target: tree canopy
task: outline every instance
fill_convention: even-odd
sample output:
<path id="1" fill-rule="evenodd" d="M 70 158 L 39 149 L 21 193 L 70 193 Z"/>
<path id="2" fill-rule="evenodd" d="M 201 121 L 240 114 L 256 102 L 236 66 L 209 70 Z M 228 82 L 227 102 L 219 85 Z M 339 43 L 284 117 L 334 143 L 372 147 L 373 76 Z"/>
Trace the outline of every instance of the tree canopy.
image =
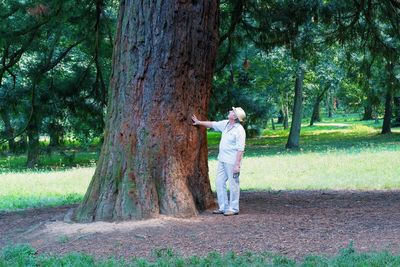
<path id="1" fill-rule="evenodd" d="M 251 135 L 256 135 L 275 118 L 288 129 L 290 121 L 306 119 L 312 124 L 336 112 L 358 112 L 363 119 L 384 118 L 382 133 L 389 133 L 391 126 L 399 122 L 399 89 L 400 4 L 395 0 L 376 1 L 372 0 L 346 1 L 340 0 L 286 1 L 252 0 L 221 0 L 219 7 L 219 43 L 208 116 L 213 119 L 220 119 L 231 106 L 241 105 L 248 113 L 247 130 Z M 49 136 L 49 147 L 61 146 L 65 139 L 76 139 L 87 145 L 95 139 L 102 140 L 111 72 L 112 52 L 115 39 L 116 24 L 119 2 L 114 0 L 86 0 L 77 5 L 75 1 L 24 1 L 0 1 L 0 16 L 3 22 L 0 26 L 0 135 L 3 148 L 13 152 L 28 152 L 28 167 L 38 165 L 39 141 L 41 136 Z M 298 118 L 293 110 L 296 103 L 302 112 Z"/>

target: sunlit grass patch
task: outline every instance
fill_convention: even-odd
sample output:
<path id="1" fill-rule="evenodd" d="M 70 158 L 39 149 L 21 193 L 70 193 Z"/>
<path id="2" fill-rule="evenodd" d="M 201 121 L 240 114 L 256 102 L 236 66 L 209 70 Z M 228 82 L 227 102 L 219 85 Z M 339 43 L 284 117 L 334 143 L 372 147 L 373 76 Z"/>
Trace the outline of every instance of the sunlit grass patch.
<path id="1" fill-rule="evenodd" d="M 0 211 L 22 209 L 47 206 L 53 206 L 77 203 L 82 199 L 95 169 L 93 168 L 76 168 L 64 171 L 44 172 L 36 172 L 32 171 L 13 173 L 8 173 L 0 174 Z"/>
<path id="2" fill-rule="evenodd" d="M 322 153 L 309 152 L 305 153 L 287 154 L 279 154 L 266 156 L 252 157 L 245 157 L 243 161 L 242 170 L 240 178 L 241 186 L 242 190 L 279 190 L 310 189 L 365 190 L 400 189 L 400 179 L 399 175 L 400 171 L 400 146 L 395 150 L 390 151 L 385 150 L 377 151 L 373 149 L 365 149 L 352 152 L 348 151 L 337 151 L 333 150 Z M 216 159 L 209 161 L 210 175 L 211 182 L 214 189 L 217 164 Z"/>

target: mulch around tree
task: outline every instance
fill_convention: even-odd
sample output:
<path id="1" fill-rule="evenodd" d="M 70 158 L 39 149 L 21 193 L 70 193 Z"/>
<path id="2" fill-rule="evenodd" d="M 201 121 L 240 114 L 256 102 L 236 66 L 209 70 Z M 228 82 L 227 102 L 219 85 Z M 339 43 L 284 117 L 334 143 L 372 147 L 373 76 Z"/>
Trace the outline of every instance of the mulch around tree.
<path id="1" fill-rule="evenodd" d="M 52 208 L 45 208 L 16 212 L 0 213 L 0 249 L 7 245 L 17 243 L 29 243 L 40 253 L 63 254 L 73 251 L 83 252 L 102 258 L 112 256 L 130 258 L 137 256 L 151 258 L 156 250 L 171 248 L 179 255 L 188 256 L 196 255 L 201 256 L 213 251 L 224 253 L 232 251 L 236 253 L 267 251 L 298 259 L 310 254 L 331 255 L 346 247 L 352 242 L 355 249 L 362 252 L 385 250 L 400 254 L 400 191 L 282 191 L 278 192 L 242 192 L 240 214 L 235 216 L 212 215 L 211 211 L 206 211 L 195 217 L 189 218 L 177 218 L 162 216 L 150 220 L 115 222 L 99 222 L 87 224 L 67 223 L 62 220 L 72 206 Z"/>

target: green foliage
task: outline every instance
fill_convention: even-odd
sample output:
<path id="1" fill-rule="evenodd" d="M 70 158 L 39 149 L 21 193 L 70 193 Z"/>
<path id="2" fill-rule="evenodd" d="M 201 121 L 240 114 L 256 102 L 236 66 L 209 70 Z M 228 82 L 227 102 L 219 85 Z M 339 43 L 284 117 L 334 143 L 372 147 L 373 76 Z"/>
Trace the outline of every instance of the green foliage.
<path id="1" fill-rule="evenodd" d="M 14 246 L 6 246 L 6 247 L 2 249 L 1 254 L 0 262 L 0 266 L 34 266 L 35 264 L 35 258 L 36 250 L 31 247 L 30 245 L 26 244 L 18 244 Z"/>
<path id="2" fill-rule="evenodd" d="M 87 143 L 101 135 L 104 127 L 103 119 L 107 97 L 108 80 L 111 72 L 111 64 L 112 42 L 117 12 L 117 4 L 113 1 L 81 1 L 78 6 L 75 1 L 48 1 L 44 4 L 33 1 L 13 1 L 0 2 L 0 14 L 3 22 L 0 28 L 0 52 L 3 62 L 8 63 L 0 67 L 0 113 L 2 122 L 0 126 L 0 136 L 1 140 L 17 135 L 27 129 L 29 133 L 50 137 L 50 146 L 60 146 L 68 135 Z"/>
<path id="3" fill-rule="evenodd" d="M 283 49 L 276 49 L 267 54 L 254 47 L 250 46 L 238 55 L 230 66 L 229 70 L 226 68 L 217 74 L 213 84 L 213 93 L 211 100 L 209 113 L 211 119 L 221 119 L 226 118 L 226 113 L 230 110 L 232 106 L 240 106 L 245 110 L 247 115 L 245 127 L 251 129 L 263 129 L 270 118 L 276 117 L 284 101 L 289 100 L 287 96 L 292 87 L 293 80 L 293 63 L 287 55 L 287 51 Z M 242 64 L 247 64 L 245 68 Z"/>
<path id="4" fill-rule="evenodd" d="M 50 151 L 40 156 L 40 165 L 36 166 L 32 171 L 56 171 L 68 169 L 75 167 L 81 167 L 94 166 L 98 158 L 99 154 L 98 152 L 91 152 L 87 151 L 83 145 L 81 148 L 77 147 L 73 150 L 59 151 Z M 29 170 L 25 167 L 26 157 L 25 155 L 19 155 L 15 156 L 11 155 L 0 157 L 0 173 L 15 172 L 19 171 L 21 172 Z M 86 151 L 87 152 L 77 152 L 78 149 Z"/>
<path id="5" fill-rule="evenodd" d="M 248 114 L 247 126 L 248 134 L 258 135 L 271 119 L 280 116 L 288 117 L 293 105 L 293 93 L 296 62 L 300 59 L 308 63 L 304 83 L 304 117 L 309 117 L 318 96 L 322 94 L 321 112 L 332 113 L 333 105 L 339 103 L 340 108 L 334 111 L 359 112 L 362 108 L 373 106 L 374 116 L 381 116 L 384 111 L 382 103 L 389 84 L 398 82 L 400 75 L 398 64 L 399 38 L 399 23 L 398 8 L 388 2 L 363 1 L 358 7 L 356 2 L 339 0 L 327 1 L 264 1 L 222 0 L 220 4 L 220 41 L 208 118 L 221 119 L 232 106 L 242 106 Z M 0 2 L 0 16 L 3 22 L 0 26 L 0 53 L 7 64 L 0 67 L 0 139 L 4 140 L 22 131 L 28 126 L 39 134 L 50 138 L 49 146 L 60 146 L 69 139 L 75 139 L 86 147 L 95 139 L 102 139 L 107 99 L 107 89 L 111 72 L 111 57 L 119 2 L 114 0 L 98 1 L 83 0 L 78 6 L 75 1 L 48 1 L 44 4 L 37 1 L 22 1 L 13 0 Z M 14 153 L 27 150 L 27 136 L 22 134 L 19 149 L 3 146 Z M 387 62 L 393 62 L 395 71 L 392 76 L 388 75 Z"/>
<path id="6" fill-rule="evenodd" d="M 329 256 L 322 256 L 310 255 L 301 260 L 296 261 L 287 257 L 267 252 L 246 252 L 242 254 L 237 254 L 232 252 L 222 255 L 213 251 L 206 256 L 201 257 L 197 256 L 183 257 L 176 254 L 171 250 L 167 253 L 162 253 L 158 255 L 153 259 L 134 258 L 129 260 L 112 258 L 106 259 L 95 259 L 93 256 L 81 253 L 69 253 L 63 256 L 52 256 L 44 254 L 38 255 L 34 249 L 28 245 L 21 244 L 3 248 L 0 258 L 0 266 L 101 266 L 133 266 L 137 267 L 158 266 L 258 266 L 301 266 L 305 267 L 312 266 L 330 266 L 334 267 L 338 266 L 398 266 L 400 263 L 400 255 L 393 254 L 385 251 L 380 252 L 364 253 L 357 252 L 351 245 L 341 250 L 337 255 Z"/>

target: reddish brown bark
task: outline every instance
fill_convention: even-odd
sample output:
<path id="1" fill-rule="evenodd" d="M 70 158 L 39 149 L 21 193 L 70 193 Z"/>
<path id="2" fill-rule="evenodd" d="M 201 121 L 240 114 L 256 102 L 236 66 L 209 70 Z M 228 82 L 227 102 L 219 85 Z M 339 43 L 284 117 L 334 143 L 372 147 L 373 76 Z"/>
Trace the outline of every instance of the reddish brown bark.
<path id="1" fill-rule="evenodd" d="M 218 36 L 218 1 L 210 0 L 198 1 L 121 1 L 113 59 L 113 68 L 109 93 L 108 118 L 102 150 L 96 170 L 82 204 L 73 212 L 73 218 L 79 221 L 139 219 L 152 217 L 160 213 L 177 216 L 191 216 L 215 204 L 208 177 L 206 133 L 204 129 L 193 127 L 189 118 L 193 114 L 200 114 L 204 119 L 208 107 Z"/>

